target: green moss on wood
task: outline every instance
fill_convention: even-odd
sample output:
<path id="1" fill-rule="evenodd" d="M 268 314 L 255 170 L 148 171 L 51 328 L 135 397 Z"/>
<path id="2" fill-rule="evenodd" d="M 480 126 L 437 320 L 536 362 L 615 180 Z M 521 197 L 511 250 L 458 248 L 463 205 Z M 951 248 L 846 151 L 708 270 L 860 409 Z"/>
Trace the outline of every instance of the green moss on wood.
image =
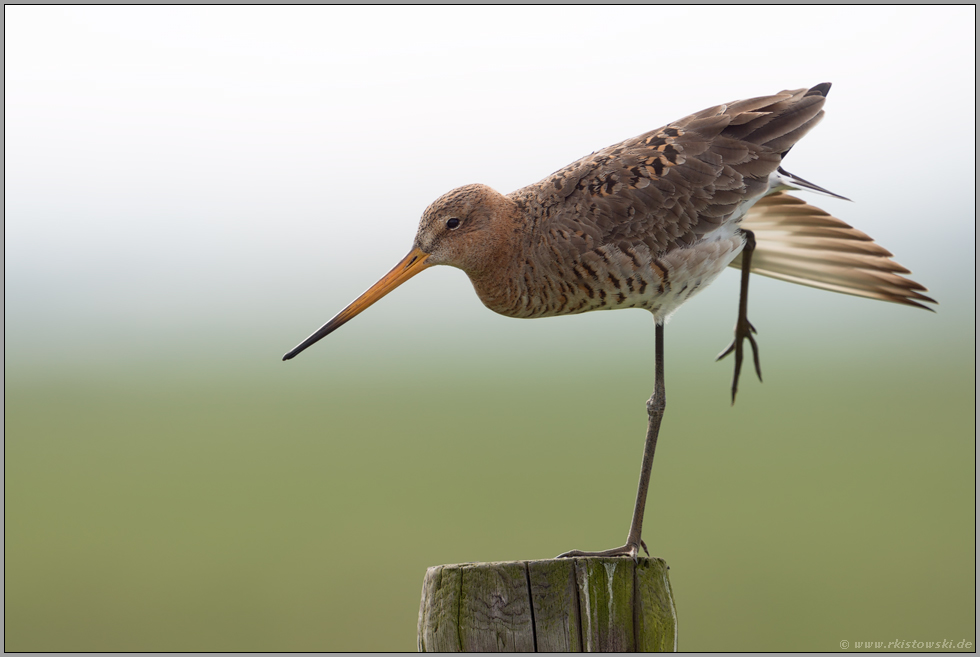
<path id="1" fill-rule="evenodd" d="M 676 611 L 668 575 L 668 567 L 662 559 L 641 559 L 636 568 L 636 588 L 637 626 L 636 630 L 637 644 L 636 649 L 640 652 L 655 652 L 676 651 L 677 625 Z"/>
<path id="2" fill-rule="evenodd" d="M 418 625 L 418 643 L 420 651 L 537 651 L 560 652 L 599 651 L 668 651 L 676 648 L 676 616 L 666 565 L 661 559 L 640 559 L 635 563 L 629 558 L 580 558 L 572 559 L 450 565 L 428 568 L 423 586 Z"/>
<path id="3" fill-rule="evenodd" d="M 633 613 L 634 562 L 627 558 L 575 558 L 575 563 L 583 631 L 583 645 L 586 652 L 635 652 Z"/>

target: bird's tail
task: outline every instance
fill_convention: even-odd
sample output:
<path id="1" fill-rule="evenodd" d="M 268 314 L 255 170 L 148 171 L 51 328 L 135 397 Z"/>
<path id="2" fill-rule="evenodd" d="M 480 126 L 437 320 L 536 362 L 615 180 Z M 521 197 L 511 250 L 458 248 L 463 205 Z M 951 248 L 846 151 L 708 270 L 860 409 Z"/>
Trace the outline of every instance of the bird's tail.
<path id="1" fill-rule="evenodd" d="M 922 293 L 927 289 L 903 275 L 910 271 L 891 259 L 892 254 L 876 243 L 867 235 L 823 211 L 782 191 L 760 199 L 742 221 L 740 227 L 754 233 L 757 246 L 752 256 L 752 272 L 782 280 L 827 290 L 929 309 L 924 303 L 938 303 Z M 730 264 L 734 267 L 741 267 L 741 255 Z"/>

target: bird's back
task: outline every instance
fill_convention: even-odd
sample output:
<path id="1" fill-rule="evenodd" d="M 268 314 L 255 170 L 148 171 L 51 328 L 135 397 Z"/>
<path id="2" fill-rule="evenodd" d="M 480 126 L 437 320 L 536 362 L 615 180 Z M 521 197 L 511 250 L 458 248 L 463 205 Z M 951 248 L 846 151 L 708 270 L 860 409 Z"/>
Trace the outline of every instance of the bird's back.
<path id="1" fill-rule="evenodd" d="M 770 188 L 770 178 L 789 149 L 820 120 L 828 84 L 712 107 L 580 159 L 543 180 L 509 195 L 524 213 L 523 254 L 505 294 L 491 300 L 481 292 L 484 302 L 495 311 L 515 317 L 538 317 L 626 307 L 646 308 L 662 319 L 721 272 L 740 252 L 743 242 L 735 224 Z"/>

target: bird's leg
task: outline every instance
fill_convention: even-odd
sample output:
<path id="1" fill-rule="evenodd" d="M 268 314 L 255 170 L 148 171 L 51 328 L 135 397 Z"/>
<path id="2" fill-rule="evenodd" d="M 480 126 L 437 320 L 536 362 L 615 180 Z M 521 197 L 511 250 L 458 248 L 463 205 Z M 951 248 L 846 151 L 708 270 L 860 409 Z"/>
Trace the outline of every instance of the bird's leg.
<path id="1" fill-rule="evenodd" d="M 735 355 L 735 363 L 732 387 L 732 405 L 735 401 L 743 356 L 743 342 L 747 337 L 752 348 L 755 369 L 761 383 L 762 379 L 757 342 L 752 334 L 757 332 L 747 317 L 747 307 L 749 279 L 752 255 L 756 245 L 754 234 L 747 230 L 741 230 L 745 238 L 745 244 L 742 252 L 741 275 L 741 285 L 738 317 L 735 328 L 735 336 L 733 342 L 716 358 L 716 362 L 734 351 Z"/>
<path id="2" fill-rule="evenodd" d="M 598 552 L 588 552 L 574 550 L 561 554 L 556 558 L 607 556 L 628 556 L 636 560 L 641 546 L 649 557 L 649 552 L 641 538 L 642 526 L 653 461 L 665 405 L 664 364 L 664 351 L 663 324 L 657 323 L 655 328 L 656 334 L 655 359 L 655 384 L 653 394 L 647 402 L 648 425 L 638 488 L 632 520 L 626 544 L 621 547 Z"/>

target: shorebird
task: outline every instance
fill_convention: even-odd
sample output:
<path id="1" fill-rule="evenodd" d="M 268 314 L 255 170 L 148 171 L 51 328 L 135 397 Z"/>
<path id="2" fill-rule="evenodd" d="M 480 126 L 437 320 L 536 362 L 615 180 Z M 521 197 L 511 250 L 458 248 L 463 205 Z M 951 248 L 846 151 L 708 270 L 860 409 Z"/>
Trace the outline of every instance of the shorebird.
<path id="1" fill-rule="evenodd" d="M 664 324 L 673 312 L 730 266 L 741 270 L 740 298 L 733 342 L 717 358 L 734 353 L 732 404 L 737 393 L 745 339 L 750 342 L 756 374 L 761 378 L 758 348 L 747 313 L 749 277 L 753 273 L 823 289 L 929 309 L 926 288 L 903 276 L 911 272 L 891 260 L 891 253 L 851 226 L 786 192 L 803 190 L 838 196 L 782 169 L 782 161 L 794 144 L 819 123 L 830 83 L 718 105 L 588 155 L 532 185 L 504 195 L 482 184 L 465 185 L 440 197 L 424 211 L 412 249 L 388 274 L 282 358 L 286 361 L 335 330 L 413 276 L 433 265 L 456 266 L 468 275 L 481 301 L 491 310 L 510 317 L 535 318 L 623 308 L 641 308 L 652 312 L 655 325 L 655 384 L 647 404 L 648 426 L 636 501 L 625 545 L 596 553 L 573 550 L 558 556 L 638 556 L 646 498 L 664 406 Z"/>

